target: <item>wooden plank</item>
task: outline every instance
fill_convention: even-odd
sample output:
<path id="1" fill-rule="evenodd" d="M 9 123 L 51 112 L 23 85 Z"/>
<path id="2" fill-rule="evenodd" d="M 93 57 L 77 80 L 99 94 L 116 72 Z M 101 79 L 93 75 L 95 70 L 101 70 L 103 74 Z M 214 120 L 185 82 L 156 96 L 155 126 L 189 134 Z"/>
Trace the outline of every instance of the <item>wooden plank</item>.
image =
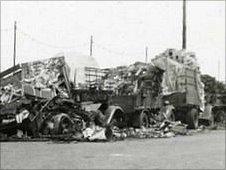
<path id="1" fill-rule="evenodd" d="M 85 76 L 89 76 L 98 77 L 103 77 L 103 75 L 92 74 L 86 73 L 85 72 Z"/>
<path id="2" fill-rule="evenodd" d="M 20 81 L 22 80 L 21 73 L 21 71 L 18 72 L 5 78 L 2 78 L 0 82 L 0 86 L 4 87 L 5 86 L 9 84 L 9 83 L 16 87 L 18 89 L 19 89 L 23 86 L 22 85 Z"/>
<path id="3" fill-rule="evenodd" d="M 0 73 L 0 78 L 1 78 L 16 71 L 21 68 L 19 64 L 6 70 Z"/>

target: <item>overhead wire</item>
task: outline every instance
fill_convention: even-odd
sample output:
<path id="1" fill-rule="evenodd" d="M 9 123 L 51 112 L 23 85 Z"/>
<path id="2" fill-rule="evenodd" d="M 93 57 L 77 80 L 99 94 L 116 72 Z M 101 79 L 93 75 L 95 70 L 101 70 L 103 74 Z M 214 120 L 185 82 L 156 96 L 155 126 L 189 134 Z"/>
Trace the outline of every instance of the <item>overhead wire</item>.
<path id="1" fill-rule="evenodd" d="M 130 56 L 135 54 L 133 53 L 134 54 L 129 54 L 124 51 L 122 52 L 112 50 L 103 45 L 98 43 L 94 41 L 95 42 L 93 42 L 95 46 L 95 43 L 97 47 L 103 50 L 113 54 L 125 56 Z M 145 54 L 140 52 L 138 53 L 137 54 L 137 55 L 141 55 Z"/>
<path id="2" fill-rule="evenodd" d="M 89 44 L 89 42 L 86 42 L 84 43 L 71 46 L 58 46 L 51 44 L 47 42 L 45 42 L 36 38 L 31 35 L 32 34 L 27 33 L 21 29 L 22 28 L 17 27 L 17 32 L 21 35 L 28 38 L 32 41 L 43 46 L 46 46 L 51 48 L 60 49 L 73 49 L 77 47 L 81 47 L 85 46 Z M 121 52 L 113 50 L 107 47 L 106 46 L 96 42 L 97 41 L 93 41 L 93 44 L 100 49 L 101 49 L 111 54 L 125 56 L 130 56 L 135 54 L 131 54 L 131 55 L 125 52 L 126 51 Z M 1 31 L 14 31 L 11 29 L 1 29 Z M 143 53 L 139 53 L 138 55 L 143 55 Z"/>
<path id="3" fill-rule="evenodd" d="M 42 41 L 36 38 L 35 38 L 29 34 L 20 29 L 17 29 L 18 32 L 22 35 L 28 38 L 32 41 L 44 46 L 47 46 L 52 48 L 61 49 L 71 49 L 76 48 L 76 46 L 78 47 L 85 46 L 89 43 L 88 42 L 82 43 L 84 44 L 79 44 L 71 46 L 58 46 Z"/>
<path id="4" fill-rule="evenodd" d="M 98 43 L 96 43 L 95 41 L 93 42 L 95 46 L 95 43 L 97 47 L 110 53 L 112 53 L 118 55 L 125 55 L 125 52 L 122 52 L 114 51 Z"/>

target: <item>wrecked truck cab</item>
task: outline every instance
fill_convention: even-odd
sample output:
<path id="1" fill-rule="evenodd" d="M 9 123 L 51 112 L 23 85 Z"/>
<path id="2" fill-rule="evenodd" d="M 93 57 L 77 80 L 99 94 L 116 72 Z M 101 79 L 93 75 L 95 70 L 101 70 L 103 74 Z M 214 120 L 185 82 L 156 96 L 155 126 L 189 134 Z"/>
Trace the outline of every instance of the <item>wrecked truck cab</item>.
<path id="1" fill-rule="evenodd" d="M 90 89 L 75 89 L 77 90 L 72 90 L 74 100 L 80 103 L 80 105 L 81 109 L 87 112 L 86 114 L 88 114 L 95 123 L 96 124 L 100 126 L 110 126 L 114 125 L 120 127 L 125 127 L 126 125 L 126 116 L 124 111 L 120 106 L 114 105 L 111 102 L 110 96 L 113 95 L 111 91 L 104 90 Z"/>
<path id="2" fill-rule="evenodd" d="M 85 102 L 80 105 L 82 105 L 81 107 L 91 119 L 88 121 L 92 121 L 97 125 L 103 127 L 112 126 L 116 126 L 120 128 L 126 127 L 126 115 L 122 108 L 119 106 L 113 105 L 109 105 L 106 103 L 97 103 L 89 102 Z"/>
<path id="3" fill-rule="evenodd" d="M 14 114 L 15 118 L 19 114 L 12 110 L 14 110 L 26 108 L 22 105 L 15 104 L 17 102 L 21 102 L 23 98 L 26 98 L 29 102 L 33 103 L 31 107 L 27 109 L 29 112 L 29 116 L 23 120 L 19 122 L 15 122 L 8 125 L 4 124 L 5 129 L 4 134 L 7 130 L 14 129 L 19 129 L 20 125 L 25 124 L 24 131 L 31 129 L 42 136 L 42 130 L 44 125 L 48 123 L 48 126 L 52 127 L 50 122 L 47 120 L 53 120 L 53 129 L 54 133 L 63 133 L 69 130 L 59 130 L 63 127 L 67 129 L 71 129 L 72 123 L 78 123 L 78 115 L 76 115 L 77 110 L 76 104 L 72 101 L 70 101 L 70 82 L 68 77 L 69 73 L 69 68 L 66 63 L 64 57 L 56 57 L 48 59 L 25 63 L 20 64 L 5 71 L 0 73 L 1 83 L 1 88 L 6 90 L 2 90 L 1 93 L 1 102 L 3 106 L 1 108 L 1 119 L 5 119 L 3 112 L 5 110 L 6 115 Z M 9 91 L 5 91 L 9 88 L 11 89 L 10 94 L 10 98 L 3 98 L 4 95 L 8 95 Z M 30 128 L 30 124 L 36 125 L 31 127 Z M 22 92 L 18 95 L 17 91 Z M 34 134 L 30 134 L 31 136 L 35 136 Z M 0 132 L 3 132 L 2 127 Z M 2 122 L 0 126 L 3 126 Z M 16 130 L 14 130 L 15 134 Z M 7 134 L 11 134 L 11 132 Z"/>

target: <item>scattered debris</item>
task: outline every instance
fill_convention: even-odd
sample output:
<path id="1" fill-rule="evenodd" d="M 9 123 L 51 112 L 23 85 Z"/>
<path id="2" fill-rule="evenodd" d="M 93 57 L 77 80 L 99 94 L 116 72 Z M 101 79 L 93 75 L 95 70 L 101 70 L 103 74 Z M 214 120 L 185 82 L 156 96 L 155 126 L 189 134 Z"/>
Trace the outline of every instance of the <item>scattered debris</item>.
<path id="1" fill-rule="evenodd" d="M 113 127 L 113 136 L 118 139 L 133 138 L 168 138 L 173 137 L 177 135 L 187 135 L 188 130 L 186 129 L 187 125 L 183 124 L 180 121 L 174 122 L 165 121 L 161 123 L 160 122 L 157 124 L 151 127 L 147 128 L 143 127 L 139 129 L 133 128 L 128 128 L 120 129 L 116 127 Z"/>

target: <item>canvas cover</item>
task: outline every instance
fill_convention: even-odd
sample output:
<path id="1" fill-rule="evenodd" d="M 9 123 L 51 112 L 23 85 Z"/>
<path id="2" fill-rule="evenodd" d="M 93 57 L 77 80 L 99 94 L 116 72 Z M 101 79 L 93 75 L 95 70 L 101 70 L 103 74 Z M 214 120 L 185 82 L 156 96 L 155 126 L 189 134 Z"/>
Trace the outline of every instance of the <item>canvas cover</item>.
<path id="1" fill-rule="evenodd" d="M 58 57 L 64 57 L 65 61 L 68 65 L 70 68 L 70 72 L 68 76 L 70 81 L 73 82 L 76 87 L 80 89 L 86 86 L 86 67 L 92 67 L 99 68 L 98 64 L 95 59 L 94 57 L 87 55 L 80 54 L 76 52 L 72 51 L 67 51 L 69 52 L 64 52 L 56 54 L 55 56 Z"/>
<path id="2" fill-rule="evenodd" d="M 164 70 L 163 79 L 161 84 L 162 88 L 162 94 L 164 95 L 168 95 L 177 92 L 182 92 L 180 93 L 186 92 L 188 96 L 189 94 L 191 100 L 197 96 L 198 99 L 200 104 L 200 108 L 203 109 L 204 107 L 204 85 L 201 81 L 200 75 L 201 75 L 195 54 L 190 52 L 188 53 L 183 50 L 181 50 L 169 49 L 159 55 L 157 55 L 153 60 L 152 58 L 152 63 L 157 67 L 163 70 Z"/>

